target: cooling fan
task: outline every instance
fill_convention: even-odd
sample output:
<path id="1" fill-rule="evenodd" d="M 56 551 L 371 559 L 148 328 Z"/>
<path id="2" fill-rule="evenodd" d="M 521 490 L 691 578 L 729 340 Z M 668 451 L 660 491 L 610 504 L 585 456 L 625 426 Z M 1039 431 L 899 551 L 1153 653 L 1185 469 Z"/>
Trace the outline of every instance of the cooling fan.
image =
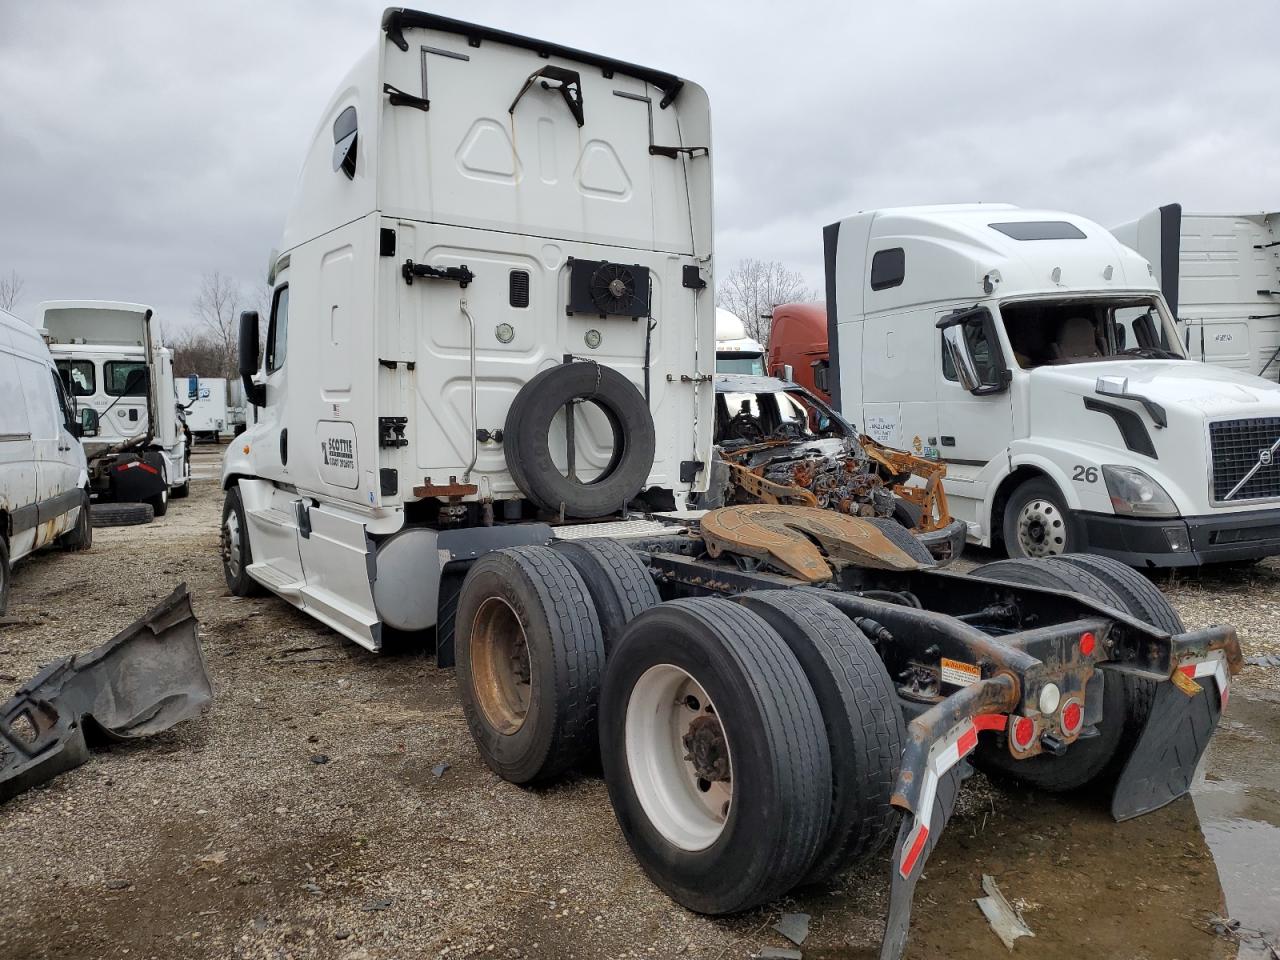
<path id="1" fill-rule="evenodd" d="M 601 261 L 574 260 L 571 264 L 570 301 L 567 312 L 570 316 L 577 312 L 602 316 L 625 316 L 634 318 L 649 315 L 650 275 L 647 267 Z"/>

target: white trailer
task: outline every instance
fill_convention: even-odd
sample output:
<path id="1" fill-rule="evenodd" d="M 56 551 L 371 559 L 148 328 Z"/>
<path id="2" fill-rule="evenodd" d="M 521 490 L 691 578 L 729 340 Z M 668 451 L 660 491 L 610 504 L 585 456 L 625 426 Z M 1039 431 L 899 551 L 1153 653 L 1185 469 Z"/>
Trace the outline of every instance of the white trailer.
<path id="1" fill-rule="evenodd" d="M 185 497 L 189 490 L 189 454 L 174 382 L 172 352 L 151 335 L 152 308 L 134 303 L 82 300 L 43 302 L 39 307 L 40 323 L 68 393 L 76 399 L 87 427 L 84 445 L 90 467 L 90 491 L 95 501 L 144 502 L 151 504 L 157 517 L 165 514 L 170 496 Z"/>
<path id="2" fill-rule="evenodd" d="M 1190 357 L 1280 382 L 1280 212 L 1218 213 L 1183 213 L 1179 204 L 1170 204 L 1113 229 L 1116 238 L 1149 259 L 1168 303 L 1181 324 L 1184 347 Z"/>
<path id="3" fill-rule="evenodd" d="M 1266 557 L 1280 549 L 1280 385 L 1227 368 L 1188 363 L 1183 341 L 1149 264 L 1096 223 L 1069 214 L 982 204 L 881 210 L 852 217 L 826 228 L 827 301 L 838 337 L 831 345 L 832 365 L 838 365 L 836 406 L 883 444 L 922 451 L 947 463 L 946 489 L 953 514 L 968 521 L 970 541 L 986 546 L 1002 544 L 1015 557 L 1088 551 L 1140 566 L 1175 566 Z"/>
<path id="4" fill-rule="evenodd" d="M 204 378 L 191 375 L 177 379 L 176 385 L 179 389 L 179 398 L 185 412 L 186 423 L 194 442 L 205 440 L 216 443 L 223 434 L 232 432 L 231 417 L 228 402 L 228 381 L 224 378 Z"/>

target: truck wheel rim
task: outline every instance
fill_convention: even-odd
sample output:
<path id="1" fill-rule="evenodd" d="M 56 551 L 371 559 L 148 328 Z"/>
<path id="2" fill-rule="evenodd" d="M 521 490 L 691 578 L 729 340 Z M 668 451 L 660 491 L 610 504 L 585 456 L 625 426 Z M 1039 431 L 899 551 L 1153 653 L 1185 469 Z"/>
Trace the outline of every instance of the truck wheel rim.
<path id="1" fill-rule="evenodd" d="M 471 675 L 477 704 L 489 725 L 502 734 L 509 735 L 518 731 L 524 724 L 532 698 L 532 680 L 529 647 L 523 624 L 513 607 L 503 597 L 489 597 L 477 609 L 473 622 L 470 640 Z"/>
<path id="2" fill-rule="evenodd" d="M 223 525 L 222 536 L 222 557 L 224 565 L 233 579 L 239 576 L 241 565 L 241 542 L 238 518 L 233 509 L 228 515 Z"/>
<path id="3" fill-rule="evenodd" d="M 1057 506 L 1048 500 L 1036 498 L 1025 504 L 1018 514 L 1018 531 L 1019 543 L 1026 556 L 1041 557 L 1059 555 L 1065 552 L 1067 531 L 1064 518 Z"/>
<path id="4" fill-rule="evenodd" d="M 727 737 L 721 725 L 719 714 L 703 687 L 688 673 L 673 664 L 659 664 L 648 669 L 638 680 L 630 695 L 625 722 L 625 751 L 632 787 L 649 821 L 667 841 L 684 851 L 699 851 L 711 846 L 722 834 L 733 802 L 732 758 Z"/>

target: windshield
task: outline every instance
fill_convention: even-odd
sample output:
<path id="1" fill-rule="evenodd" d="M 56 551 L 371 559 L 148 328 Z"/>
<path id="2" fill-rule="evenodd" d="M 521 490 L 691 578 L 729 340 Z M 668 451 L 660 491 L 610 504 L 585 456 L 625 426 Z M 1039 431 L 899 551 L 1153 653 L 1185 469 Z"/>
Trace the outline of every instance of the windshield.
<path id="1" fill-rule="evenodd" d="M 1015 361 L 1021 369 L 1113 359 L 1187 359 L 1172 322 L 1157 297 L 1129 297 L 1119 298 L 1080 298 L 1064 300 L 1043 300 L 1001 304 L 999 310 Z"/>
<path id="2" fill-rule="evenodd" d="M 810 440 L 825 437 L 845 437 L 850 435 L 849 429 L 826 405 L 801 388 L 784 392 L 752 393 L 718 393 L 716 399 L 717 408 L 716 443 L 722 444 L 729 441 L 759 442 L 768 439 Z"/>
<path id="3" fill-rule="evenodd" d="M 723 374 L 740 374 L 761 376 L 765 374 L 763 358 L 761 354 L 744 353 L 736 352 L 721 352 L 717 354 L 716 367 L 716 372 Z"/>

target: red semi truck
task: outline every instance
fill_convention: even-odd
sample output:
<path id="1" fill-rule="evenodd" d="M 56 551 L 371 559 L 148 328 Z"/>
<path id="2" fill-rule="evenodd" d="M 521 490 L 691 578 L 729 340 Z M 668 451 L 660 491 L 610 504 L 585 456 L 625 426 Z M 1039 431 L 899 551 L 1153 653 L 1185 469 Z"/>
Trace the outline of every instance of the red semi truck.
<path id="1" fill-rule="evenodd" d="M 821 302 L 801 302 L 777 305 L 773 310 L 768 355 L 768 369 L 771 376 L 796 382 L 830 402 L 831 396 L 828 381 L 828 337 L 826 305 Z"/>

